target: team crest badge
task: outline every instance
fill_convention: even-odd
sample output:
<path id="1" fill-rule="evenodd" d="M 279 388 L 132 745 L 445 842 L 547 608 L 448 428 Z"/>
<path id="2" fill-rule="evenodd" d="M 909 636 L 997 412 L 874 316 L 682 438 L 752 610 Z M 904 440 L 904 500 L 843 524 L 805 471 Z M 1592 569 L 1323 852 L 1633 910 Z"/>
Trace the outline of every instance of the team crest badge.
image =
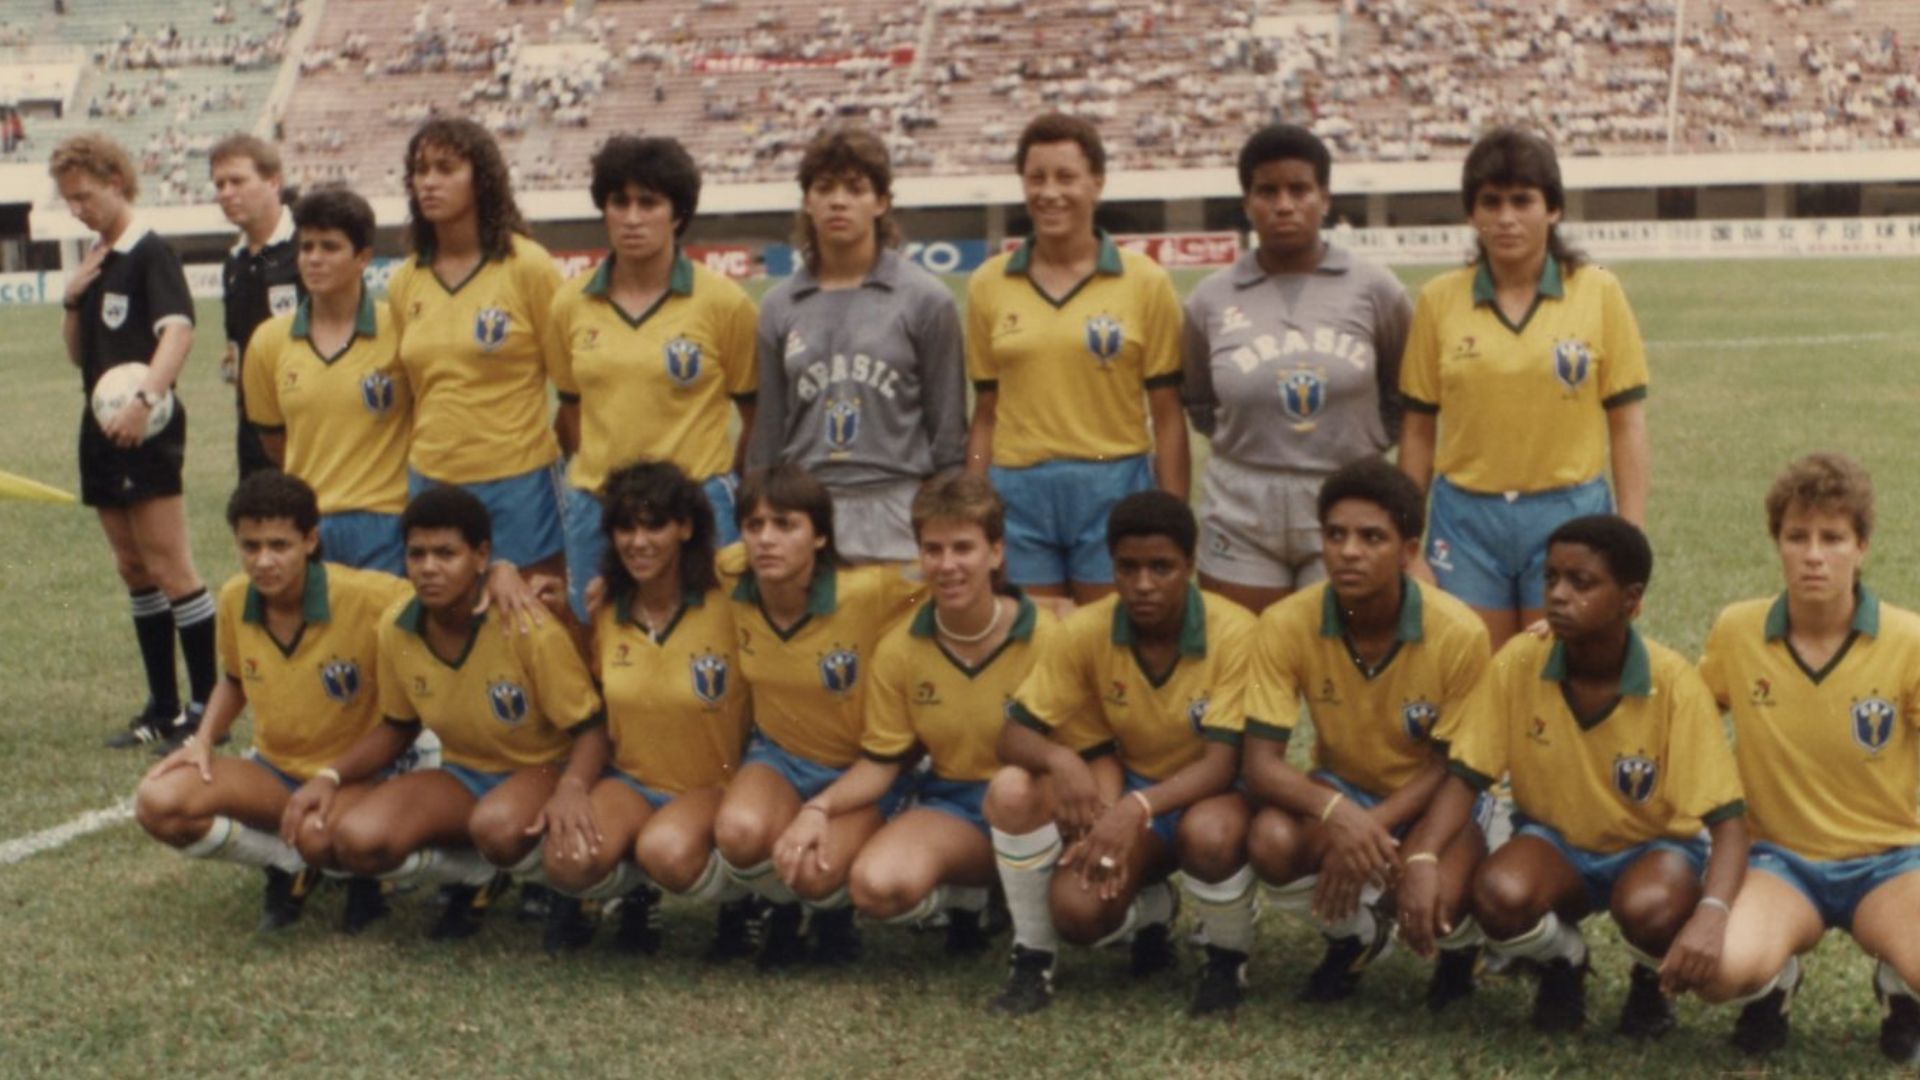
<path id="1" fill-rule="evenodd" d="M 1403 726 L 1408 736 L 1415 741 L 1421 741 L 1429 738 L 1439 717 L 1439 708 L 1426 700 L 1415 700 L 1404 705 L 1402 709 Z"/>
<path id="2" fill-rule="evenodd" d="M 1591 370 L 1591 354 L 1585 343 L 1575 340 L 1557 342 L 1553 353 L 1555 377 L 1569 391 L 1577 391 L 1586 380 Z"/>
<path id="3" fill-rule="evenodd" d="M 1280 374 L 1280 392 L 1283 411 L 1293 424 L 1296 431 L 1311 431 L 1315 427 L 1314 418 L 1323 408 L 1326 396 L 1326 383 L 1323 371 L 1302 367 Z"/>
<path id="4" fill-rule="evenodd" d="M 268 301 L 271 314 L 276 317 L 291 314 L 298 306 L 298 296 L 296 286 L 289 284 L 271 286 L 268 291 Z"/>
<path id="5" fill-rule="evenodd" d="M 503 308 L 489 307 L 480 310 L 476 315 L 474 329 L 475 340 L 485 352 L 493 352 L 504 344 L 510 325 L 510 316 Z"/>
<path id="6" fill-rule="evenodd" d="M 110 329 L 117 330 L 124 324 L 129 312 L 129 299 L 125 294 L 105 293 L 103 299 L 101 314 L 103 323 Z"/>
<path id="7" fill-rule="evenodd" d="M 1089 352 L 1095 359 L 1103 364 L 1110 363 L 1119 356 L 1124 342 L 1124 333 L 1122 325 L 1118 320 L 1108 315 L 1102 314 L 1087 318 L 1085 325 L 1085 342 Z"/>
<path id="8" fill-rule="evenodd" d="M 693 657 L 690 662 L 690 670 L 692 687 L 697 697 L 704 702 L 710 704 L 716 703 L 724 697 L 728 689 L 729 669 L 725 658 L 713 653 L 704 653 Z"/>
<path id="9" fill-rule="evenodd" d="M 320 674 L 323 690 L 330 699 L 341 704 L 348 704 L 356 697 L 361 687 L 360 669 L 353 661 L 336 659 L 321 666 Z"/>
<path id="10" fill-rule="evenodd" d="M 858 433 L 861 404 L 859 398 L 836 398 L 828 403 L 824 417 L 827 443 L 835 450 L 847 450 L 853 443 Z"/>
<path id="11" fill-rule="evenodd" d="M 1613 778 L 1616 789 L 1629 801 L 1644 804 L 1650 799 L 1655 789 L 1658 775 L 1658 767 L 1653 760 L 1643 755 L 1617 756 L 1613 768 Z"/>
<path id="12" fill-rule="evenodd" d="M 1871 697 L 1854 703 L 1849 711 L 1853 736 L 1858 744 L 1870 752 L 1877 753 L 1886 746 L 1893 733 L 1898 715 L 1896 707 L 1885 698 Z"/>
<path id="13" fill-rule="evenodd" d="M 488 688 L 488 698 L 491 711 L 496 720 L 510 726 L 517 725 L 526 717 L 529 705 L 526 693 L 517 683 L 501 680 L 490 684 Z"/>
<path id="14" fill-rule="evenodd" d="M 362 403 L 368 411 L 379 417 L 383 417 L 393 408 L 395 395 L 393 380 L 387 373 L 376 371 L 368 374 L 360 381 L 360 388 Z"/>
<path id="15" fill-rule="evenodd" d="M 837 649 L 820 658 L 819 665 L 823 686 L 829 691 L 838 695 L 844 695 L 853 691 L 858 675 L 858 655 L 851 650 Z"/>
<path id="16" fill-rule="evenodd" d="M 690 385 L 699 375 L 702 358 L 702 348 L 695 342 L 683 337 L 676 337 L 664 346 L 664 356 L 668 375 L 681 386 Z"/>
<path id="17" fill-rule="evenodd" d="M 1209 697 L 1204 695 L 1190 702 L 1186 711 L 1187 720 L 1196 734 L 1200 734 L 1203 729 L 1203 724 L 1209 705 Z"/>

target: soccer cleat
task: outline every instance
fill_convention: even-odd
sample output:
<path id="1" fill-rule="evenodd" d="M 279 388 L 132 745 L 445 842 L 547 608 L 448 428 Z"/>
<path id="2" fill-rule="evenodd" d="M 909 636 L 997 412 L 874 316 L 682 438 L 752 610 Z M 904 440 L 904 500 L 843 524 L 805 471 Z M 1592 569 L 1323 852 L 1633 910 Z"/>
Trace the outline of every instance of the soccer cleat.
<path id="1" fill-rule="evenodd" d="M 197 733 L 204 718 L 205 706 L 198 703 L 190 703 L 174 720 L 171 726 L 165 730 L 161 738 L 149 745 L 150 752 L 157 757 L 164 757 L 181 747 L 187 740 Z M 216 745 L 225 745 L 230 739 L 230 734 L 224 734 L 216 741 Z"/>
<path id="2" fill-rule="evenodd" d="M 130 720 L 126 728 L 108 737 L 104 744 L 107 748 L 122 749 L 161 745 L 165 743 L 169 734 L 184 721 L 184 712 L 176 708 L 170 711 L 158 709 L 150 700 L 142 711 Z"/>
<path id="3" fill-rule="evenodd" d="M 1637 963 L 1632 966 L 1629 991 L 1621 1012 L 1618 1027 L 1620 1034 L 1633 1038 L 1648 1040 L 1658 1039 L 1672 1030 L 1676 1023 L 1671 1003 L 1660 988 L 1658 971 Z"/>
<path id="4" fill-rule="evenodd" d="M 511 876 L 503 872 L 497 874 L 484 886 L 454 885 L 443 890 L 447 903 L 439 918 L 430 929 L 427 936 L 430 940 L 447 941 L 464 939 L 478 932 L 487 910 L 512 883 Z"/>
<path id="5" fill-rule="evenodd" d="M 1585 1023 L 1585 980 L 1591 970 L 1585 961 L 1577 967 L 1565 959 L 1556 959 L 1540 965 L 1540 973 L 1531 1023 L 1536 1030 L 1545 1033 L 1568 1033 L 1576 1031 Z"/>
<path id="6" fill-rule="evenodd" d="M 1904 995 L 1888 995 L 1876 990 L 1888 1012 L 1881 1025 L 1879 1044 L 1883 1054 L 1892 1061 L 1905 1066 L 1920 1065 L 1920 1000 Z"/>
<path id="7" fill-rule="evenodd" d="M 814 963 L 832 966 L 852 964 L 860 957 L 862 943 L 861 936 L 856 923 L 856 911 L 851 907 L 842 907 L 837 909 L 815 912 L 811 920 L 814 939 L 811 958 Z"/>
<path id="8" fill-rule="evenodd" d="M 1329 939 L 1322 961 L 1310 975 L 1299 996 L 1300 1001 L 1310 1003 L 1328 1003 L 1345 999 L 1357 991 L 1362 976 L 1371 964 L 1391 951 L 1395 923 L 1376 910 L 1375 930 L 1370 939 L 1357 936 Z"/>
<path id="9" fill-rule="evenodd" d="M 1200 980 L 1188 1010 L 1190 1016 L 1199 1017 L 1232 1013 L 1243 1003 L 1248 982 L 1248 954 L 1208 944 L 1204 947 L 1206 959 L 1201 971 Z"/>
<path id="10" fill-rule="evenodd" d="M 1433 1012 L 1440 1012 L 1455 1002 L 1471 996 L 1475 989 L 1475 976 L 1481 955 L 1481 947 L 1473 946 L 1469 948 L 1440 951 L 1428 988 L 1426 998 L 1427 1008 Z"/>
<path id="11" fill-rule="evenodd" d="M 749 896 L 719 905 L 717 915 L 715 934 L 705 954 L 705 959 L 711 963 L 721 963 L 752 955 L 768 913 L 768 905 L 758 897 Z"/>
<path id="12" fill-rule="evenodd" d="M 1013 948 L 1009 978 L 1005 987 L 990 1003 L 990 1011 L 1007 1016 L 1026 1016 L 1043 1010 L 1053 1002 L 1053 975 L 1055 955 L 1051 952 L 1031 949 L 1016 944 Z"/>
<path id="13" fill-rule="evenodd" d="M 1172 938 L 1170 922 L 1149 923 L 1135 931 L 1130 946 L 1129 972 L 1136 978 L 1148 977 L 1173 968 L 1178 964 Z"/>
<path id="14" fill-rule="evenodd" d="M 386 901 L 382 882 L 374 878 L 354 877 L 347 881 L 346 899 L 341 928 L 342 932 L 349 935 L 357 935 L 374 922 L 388 914 L 389 908 Z"/>
<path id="15" fill-rule="evenodd" d="M 520 891 L 520 900 L 516 914 L 519 920 L 525 922 L 544 922 L 548 915 L 551 905 L 557 898 L 557 894 L 546 885 L 533 881 L 521 882 Z"/>
<path id="16" fill-rule="evenodd" d="M 662 893 L 656 888 L 644 885 L 628 893 L 618 901 L 619 921 L 615 939 L 616 948 L 623 952 L 650 956 L 660 950 L 663 941 L 659 905 Z"/>
<path id="17" fill-rule="evenodd" d="M 951 956 L 969 956 L 984 951 L 990 943 L 982 912 L 948 909 L 946 926 L 945 953 Z"/>
<path id="18" fill-rule="evenodd" d="M 299 919 L 307 896 L 318 880 L 318 873 L 307 866 L 292 874 L 273 867 L 267 867 L 262 914 L 257 926 L 258 932 L 269 933 L 283 929 Z"/>
<path id="19" fill-rule="evenodd" d="M 798 903 L 772 904 L 763 924 L 763 939 L 754 963 L 763 972 L 795 966 L 806 958 L 806 947 L 802 932 L 804 912 Z"/>
<path id="20" fill-rule="evenodd" d="M 1802 976 L 1797 971 L 1792 983 L 1783 983 L 1764 996 L 1745 1005 L 1737 1018 L 1731 1040 L 1736 1049 L 1749 1056 L 1763 1056 L 1782 1049 L 1787 1043 L 1790 1033 L 1790 1017 L 1793 1000 Z"/>
<path id="21" fill-rule="evenodd" d="M 555 892 L 550 898 L 543 928 L 543 948 L 551 955 L 582 949 L 591 943 L 595 930 L 595 925 L 587 914 L 582 900 Z"/>

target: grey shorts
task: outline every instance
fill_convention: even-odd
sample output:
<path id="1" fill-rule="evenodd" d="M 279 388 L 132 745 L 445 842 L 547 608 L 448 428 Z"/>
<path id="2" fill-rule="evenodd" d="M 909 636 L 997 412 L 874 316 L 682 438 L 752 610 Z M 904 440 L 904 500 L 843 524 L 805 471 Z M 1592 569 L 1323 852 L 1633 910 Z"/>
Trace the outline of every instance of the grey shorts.
<path id="1" fill-rule="evenodd" d="M 1324 579 L 1316 498 L 1325 476 L 1241 465 L 1216 455 L 1209 459 L 1203 473 L 1198 570 L 1211 579 L 1248 587 L 1296 590 Z"/>
<path id="2" fill-rule="evenodd" d="M 835 546 L 842 557 L 857 563 L 881 562 L 898 563 L 916 563 L 919 555 L 911 524 L 911 503 L 921 484 L 920 480 L 899 480 L 849 487 L 830 488 L 834 509 Z"/>

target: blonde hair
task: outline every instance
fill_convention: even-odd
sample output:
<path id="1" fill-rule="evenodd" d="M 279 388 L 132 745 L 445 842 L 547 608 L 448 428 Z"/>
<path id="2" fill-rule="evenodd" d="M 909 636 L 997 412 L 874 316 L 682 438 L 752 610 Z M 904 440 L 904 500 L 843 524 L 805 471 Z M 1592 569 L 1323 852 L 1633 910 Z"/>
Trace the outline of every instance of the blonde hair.
<path id="1" fill-rule="evenodd" d="M 57 146 L 49 160 L 49 175 L 57 180 L 69 172 L 80 171 L 104 183 L 116 185 L 128 201 L 134 200 L 138 193 L 138 178 L 131 159 L 125 150 L 113 139 L 101 133 L 86 133 L 68 138 Z"/>

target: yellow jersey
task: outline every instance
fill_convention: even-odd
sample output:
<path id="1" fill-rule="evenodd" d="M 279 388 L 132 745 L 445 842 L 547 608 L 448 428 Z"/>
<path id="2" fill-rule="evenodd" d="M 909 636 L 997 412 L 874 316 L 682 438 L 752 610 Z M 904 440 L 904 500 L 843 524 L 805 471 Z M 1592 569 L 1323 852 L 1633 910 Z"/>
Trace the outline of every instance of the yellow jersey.
<path id="1" fill-rule="evenodd" d="M 594 619 L 594 662 L 604 695 L 615 766 L 650 788 L 671 794 L 725 784 L 738 768 L 746 731 L 746 691 L 739 677 L 732 612 L 718 588 L 704 594 L 690 593 L 657 641 L 634 617 L 627 596 L 602 607 Z"/>

